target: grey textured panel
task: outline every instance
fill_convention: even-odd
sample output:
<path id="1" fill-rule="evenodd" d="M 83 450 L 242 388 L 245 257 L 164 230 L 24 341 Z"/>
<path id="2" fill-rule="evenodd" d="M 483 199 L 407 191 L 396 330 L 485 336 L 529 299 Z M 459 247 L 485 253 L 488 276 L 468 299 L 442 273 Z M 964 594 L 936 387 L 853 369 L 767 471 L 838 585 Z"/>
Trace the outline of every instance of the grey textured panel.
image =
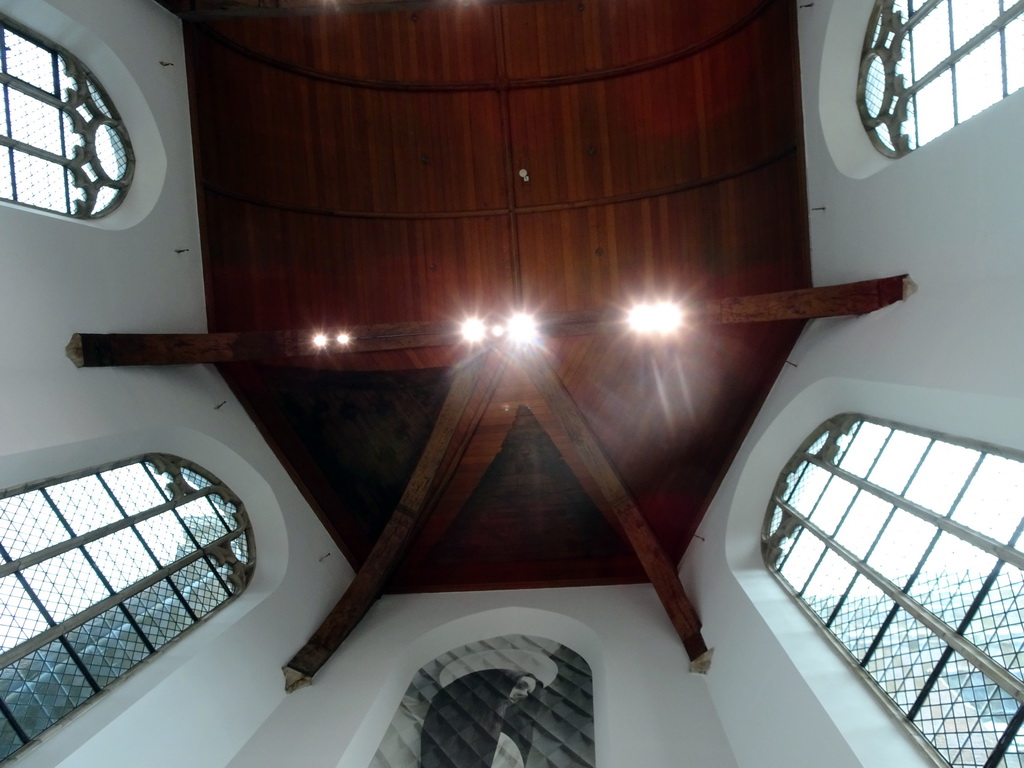
<path id="1" fill-rule="evenodd" d="M 594 740 L 592 678 L 589 664 L 578 654 L 555 641 L 513 634 L 466 645 L 435 658 L 415 675 L 368 768 L 592 768 L 594 764 Z M 517 684 L 520 690 L 536 683 L 531 692 L 520 699 L 512 693 Z"/>

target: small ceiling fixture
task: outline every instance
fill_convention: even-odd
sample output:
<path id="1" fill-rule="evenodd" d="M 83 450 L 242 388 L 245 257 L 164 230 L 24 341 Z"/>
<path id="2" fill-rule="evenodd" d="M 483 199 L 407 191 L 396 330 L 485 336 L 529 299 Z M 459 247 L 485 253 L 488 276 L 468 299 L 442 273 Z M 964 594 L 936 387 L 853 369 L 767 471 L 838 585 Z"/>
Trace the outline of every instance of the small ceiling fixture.
<path id="1" fill-rule="evenodd" d="M 474 343 L 482 341 L 485 337 L 487 333 L 485 324 L 479 318 L 470 318 L 463 322 L 461 330 L 464 340 L 470 343 Z"/>
<path id="2" fill-rule="evenodd" d="M 535 320 L 530 316 L 522 313 L 518 313 L 508 320 L 508 331 L 510 340 L 516 343 L 523 344 L 533 343 L 537 337 L 537 326 Z"/>
<path id="3" fill-rule="evenodd" d="M 323 348 L 327 346 L 328 340 L 326 336 L 321 333 L 317 333 L 313 338 L 313 344 L 319 348 Z"/>
<path id="4" fill-rule="evenodd" d="M 676 330 L 682 325 L 683 315 L 681 308 L 677 305 L 667 301 L 654 304 L 641 304 L 636 306 L 629 312 L 628 319 L 631 328 L 640 333 L 650 334 L 655 333 L 666 335 Z"/>
<path id="5" fill-rule="evenodd" d="M 337 342 L 342 345 L 346 345 L 350 343 L 351 337 L 348 333 L 344 332 L 340 332 L 336 338 Z"/>

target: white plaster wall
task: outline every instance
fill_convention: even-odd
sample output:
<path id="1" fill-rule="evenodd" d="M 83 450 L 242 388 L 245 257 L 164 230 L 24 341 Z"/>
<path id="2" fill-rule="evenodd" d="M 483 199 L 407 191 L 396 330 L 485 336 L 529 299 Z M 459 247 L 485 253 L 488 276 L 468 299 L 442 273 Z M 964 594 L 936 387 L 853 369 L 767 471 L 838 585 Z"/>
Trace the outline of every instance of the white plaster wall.
<path id="1" fill-rule="evenodd" d="M 717 650 L 708 686 L 740 766 L 831 767 L 909 768 L 933 764 L 873 697 L 766 572 L 758 551 L 760 527 L 776 476 L 803 437 L 827 417 L 850 409 L 1024 449 L 1024 310 L 1020 298 L 1024 285 L 1024 148 L 1019 140 L 1024 122 L 1024 93 L 1017 93 L 898 162 L 880 161 L 853 121 L 857 58 L 872 0 L 817 0 L 799 11 L 809 195 L 810 221 L 814 280 L 820 285 L 909 272 L 921 288 L 909 301 L 863 318 L 815 321 L 803 335 L 782 374 L 723 483 L 696 540 L 684 560 L 683 575 L 704 620 L 706 640 Z"/>
<path id="2" fill-rule="evenodd" d="M 135 183 L 122 208 L 95 226 L 0 203 L 0 489 L 147 451 L 169 451 L 198 461 L 236 489 L 250 511 L 256 532 L 258 559 L 255 581 L 240 599 L 144 665 L 16 759 L 19 766 L 86 768 L 137 764 L 167 767 L 224 766 L 283 696 L 280 667 L 308 637 L 352 573 L 233 396 L 211 367 L 121 370 L 78 370 L 63 356 L 72 332 L 204 331 L 204 298 L 184 60 L 179 22 L 154 3 L 138 0 L 0 0 L 0 10 L 79 54 L 106 87 L 125 120 L 139 158 Z"/>
<path id="3" fill-rule="evenodd" d="M 413 675 L 421 666 L 446 651 L 472 641 L 513 633 L 541 636 L 564 643 L 582 655 L 591 666 L 595 685 L 596 760 L 600 768 L 639 766 L 646 768 L 732 768 L 737 765 L 711 703 L 705 677 L 689 674 L 687 656 L 650 585 L 614 587 L 388 596 L 379 601 L 309 687 L 288 696 L 229 766 L 233 768 L 273 768 L 294 764 L 300 754 L 302 768 L 366 768 Z"/>

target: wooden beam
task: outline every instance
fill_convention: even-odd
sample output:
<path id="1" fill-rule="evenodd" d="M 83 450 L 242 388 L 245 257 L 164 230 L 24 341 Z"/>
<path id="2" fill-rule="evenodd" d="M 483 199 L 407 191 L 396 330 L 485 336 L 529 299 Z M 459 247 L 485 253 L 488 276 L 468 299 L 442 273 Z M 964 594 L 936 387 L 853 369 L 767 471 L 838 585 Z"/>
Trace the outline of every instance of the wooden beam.
<path id="1" fill-rule="evenodd" d="M 461 7 L 467 5 L 466 0 L 156 0 L 159 4 L 184 20 L 197 21 L 244 17 L 277 17 L 348 13 L 362 13 L 400 11 L 410 12 L 439 7 Z M 474 0 L 473 5 L 490 5 L 501 3 L 541 2 L 551 0 Z"/>
<path id="2" fill-rule="evenodd" d="M 353 326 L 326 331 L 328 344 L 322 349 L 312 343 L 319 330 L 260 332 L 226 332 L 206 334 L 74 334 L 65 351 L 77 367 L 195 364 L 261 360 L 450 345 L 462 342 L 457 324 L 449 321 L 424 321 Z M 685 322 L 692 326 L 789 320 L 866 314 L 904 299 L 915 287 L 906 275 L 881 279 L 758 295 L 704 300 L 684 310 Z M 624 313 L 619 309 L 543 313 L 536 318 L 541 334 L 556 337 L 619 333 L 626 331 Z M 337 344 L 333 336 L 343 329 L 351 338 L 349 344 Z"/>
<path id="3" fill-rule="evenodd" d="M 312 682 L 312 678 L 355 627 L 380 595 L 387 580 L 397 567 L 424 515 L 442 468 L 458 462 L 458 457 L 449 457 L 449 448 L 454 435 L 473 431 L 476 426 L 462 424 L 484 368 L 490 355 L 486 353 L 473 357 L 458 369 L 434 428 L 396 508 L 368 557 L 340 599 L 311 638 L 284 668 L 286 688 L 289 692 Z M 485 409 L 477 408 L 472 418 L 478 420 Z M 492 377 L 495 384 L 501 377 L 497 375 Z M 466 447 L 463 439 L 461 449 Z"/>
<path id="4" fill-rule="evenodd" d="M 680 582 L 676 568 L 663 550 L 632 495 L 605 454 L 578 407 L 540 350 L 522 349 L 520 358 L 531 380 L 561 423 L 574 447 L 611 507 L 658 595 L 690 658 L 694 662 L 709 652 L 701 633 L 701 623 Z"/>
<path id="5" fill-rule="evenodd" d="M 312 340 L 321 330 L 250 332 L 226 332 L 203 334 L 103 334 L 75 333 L 66 347 L 66 354 L 77 367 L 96 367 L 237 362 L 323 355 L 333 351 L 366 352 L 457 344 L 461 337 L 451 322 L 407 322 L 346 327 L 342 329 L 352 337 L 349 343 L 342 345 L 336 341 L 337 330 L 327 331 L 327 347 L 319 348 Z"/>
<path id="6" fill-rule="evenodd" d="M 831 317 L 867 314 L 907 298 L 916 287 L 907 274 L 893 277 L 829 286 L 757 295 L 705 301 L 698 321 L 707 324 L 728 324 Z"/>

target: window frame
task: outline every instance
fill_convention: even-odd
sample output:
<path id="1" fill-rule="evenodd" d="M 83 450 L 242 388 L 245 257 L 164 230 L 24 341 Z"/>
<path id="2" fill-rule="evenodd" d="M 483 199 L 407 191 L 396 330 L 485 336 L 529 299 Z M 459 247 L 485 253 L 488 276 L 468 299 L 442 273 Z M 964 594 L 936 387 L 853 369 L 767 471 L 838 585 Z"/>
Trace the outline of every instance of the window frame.
<path id="1" fill-rule="evenodd" d="M 66 75 L 77 87 L 63 94 L 46 92 L 33 84 L 7 73 L 6 46 L 0 44 L 0 142 L 0 162 L 8 166 L 14 197 L 0 196 L 2 202 L 37 211 L 42 211 L 77 220 L 94 220 L 106 217 L 121 206 L 134 178 L 136 159 L 128 131 L 112 100 L 100 82 L 80 59 L 64 47 L 0 12 L 0 36 L 7 29 L 51 54 L 54 60 L 54 92 L 59 90 L 58 62 L 63 62 Z M 12 137 L 12 121 L 9 94 L 12 90 L 58 110 L 70 123 L 70 129 L 62 128 L 62 154 L 57 154 Z M 15 167 L 15 151 L 64 168 L 66 211 L 17 199 L 18 174 Z M 123 154 L 123 172 L 119 178 L 112 178 L 103 167 L 96 145 L 96 132 L 105 127 L 115 134 Z M 77 137 L 82 143 L 67 157 L 64 133 Z M 113 190 L 113 197 L 99 211 L 95 210 L 99 196 L 105 189 Z"/>
<path id="2" fill-rule="evenodd" d="M 875 149 L 888 158 L 900 158 L 923 145 L 915 134 L 913 146 L 903 129 L 907 122 L 912 100 L 927 86 L 948 72 L 951 76 L 953 123 L 949 128 L 926 140 L 925 144 L 961 124 L 957 102 L 956 66 L 972 52 L 995 36 L 1001 36 L 1002 95 L 999 101 L 1010 95 L 1007 79 L 1007 57 L 1005 28 L 1024 13 L 1024 3 L 1019 0 L 1000 0 L 1001 12 L 971 38 L 958 47 L 954 45 L 952 23 L 949 23 L 951 53 L 918 77 L 915 73 L 913 83 L 907 84 L 903 75 L 897 72 L 897 65 L 904 58 L 903 43 L 916 27 L 942 2 L 947 2 L 952 10 L 951 0 L 925 0 L 904 20 L 901 12 L 894 10 L 894 6 L 903 0 L 876 0 L 867 25 L 859 69 L 856 100 L 862 123 Z M 872 65 L 877 62 L 882 67 L 884 85 L 879 113 L 873 116 L 867 102 Z M 879 129 L 887 133 L 888 143 L 879 136 Z"/>
<path id="3" fill-rule="evenodd" d="M 932 667 L 922 667 L 930 679 L 914 690 L 914 697 L 923 702 L 935 688 L 935 680 L 956 653 L 1016 703 L 1016 713 L 1007 717 L 1006 731 L 988 753 L 985 765 L 1001 765 L 1002 757 L 1010 747 L 1024 739 L 1024 682 L 964 636 L 985 598 L 995 590 L 994 577 L 1006 564 L 1024 572 L 1024 551 L 1014 548 L 1024 541 L 1024 513 L 1006 544 L 951 519 L 987 455 L 1024 464 L 1024 452 L 973 439 L 953 437 L 945 433 L 855 413 L 841 413 L 825 421 L 806 438 L 783 467 L 774 486 L 762 526 L 761 539 L 762 558 L 766 568 L 865 684 L 929 757 L 941 766 L 960 765 L 949 761 L 883 687 L 866 666 L 887 630 L 887 622 L 871 629 L 875 637 L 861 659 L 828 625 L 843 606 L 854 582 L 863 576 L 892 602 L 881 604 L 890 619 L 902 610 L 924 626 L 945 647 Z M 900 584 L 893 583 L 867 563 L 871 549 L 861 558 L 836 541 L 842 525 L 842 517 L 833 534 L 826 534 L 805 516 L 783 501 L 790 489 L 790 484 L 806 461 L 812 464 L 895 507 L 934 525 L 932 547 L 944 531 L 973 545 L 996 560 L 988 580 L 967 596 L 968 604 L 959 631 L 908 594 L 929 555 L 930 547 L 924 550 L 911 577 Z M 870 470 L 861 478 L 832 464 L 838 452 L 837 439 L 861 421 L 978 452 L 977 462 L 943 516 L 867 480 Z M 812 582 L 817 569 L 830 551 L 852 566 L 855 575 L 844 589 L 826 621 L 801 594 Z M 826 544 L 799 589 L 789 582 L 778 568 L 783 543 L 793 538 L 804 528 Z M 923 452 L 904 489 L 904 494 L 927 457 L 930 447 Z M 881 539 L 896 510 L 892 510 L 873 538 L 876 545 Z M 828 487 L 827 482 L 812 500 L 816 506 Z M 967 744 L 974 732 L 968 732 L 960 749 L 978 749 Z M 885 451 L 885 443 L 879 449 L 875 461 Z M 782 509 L 778 523 L 774 522 L 777 509 Z M 854 503 L 855 495 L 847 508 L 847 516 Z M 981 723 L 983 710 L 977 712 Z"/>
<path id="4" fill-rule="evenodd" d="M 187 459 L 164 453 L 148 453 L 0 491 L 0 502 L 39 491 L 67 534 L 74 533 L 48 492 L 57 485 L 95 476 L 117 511 L 121 518 L 17 557 L 10 557 L 6 544 L 0 551 L 0 577 L 15 576 L 47 626 L 43 629 L 0 652 L 0 672 L 16 664 L 54 643 L 59 643 L 75 670 L 92 688 L 91 693 L 40 730 L 29 733 L 17 724 L 5 700 L 0 696 L 0 719 L 23 743 L 0 760 L 14 758 L 54 728 L 81 712 L 112 686 L 116 686 L 169 645 L 173 645 L 216 612 L 235 601 L 251 581 L 256 561 L 256 548 L 250 518 L 241 499 L 214 474 Z M 21 574 L 29 568 L 71 551 L 80 551 L 111 594 L 69 614 L 62 622 L 52 619 L 36 591 Z M 140 659 L 122 648 L 118 658 L 124 661 L 116 675 L 103 682 L 67 637 L 107 612 L 120 610 L 118 618 L 131 628 L 146 649 Z M 144 575 L 116 590 L 85 546 L 126 530 L 133 530 L 152 561 Z M 159 626 L 161 637 L 126 605 L 128 601 L 165 581 L 191 619 L 184 628 Z M 98 477 L 103 473 L 144 464 L 153 465 L 145 470 L 165 502 L 129 513 L 107 482 Z M 137 527 L 141 523 L 171 511 L 193 547 L 189 552 L 174 556 L 174 560 L 161 562 Z M 195 563 L 205 561 L 228 596 L 210 607 L 193 605 L 172 577 Z M 210 506 L 225 527 L 229 516 L 236 526 L 204 544 L 177 510 L 196 501 L 215 496 L 234 511 L 224 511 L 211 499 Z M 244 540 L 244 561 L 232 546 L 238 539 Z M 209 483 L 205 485 L 189 484 L 188 473 Z"/>

